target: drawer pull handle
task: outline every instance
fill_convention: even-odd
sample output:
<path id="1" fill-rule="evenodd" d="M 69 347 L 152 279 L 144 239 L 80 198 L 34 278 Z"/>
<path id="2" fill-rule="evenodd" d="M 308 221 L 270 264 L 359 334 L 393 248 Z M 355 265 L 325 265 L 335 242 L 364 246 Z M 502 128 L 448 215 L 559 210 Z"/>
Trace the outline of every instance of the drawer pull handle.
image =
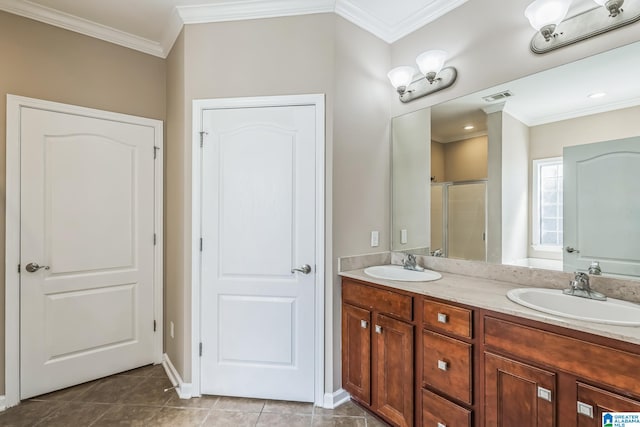
<path id="1" fill-rule="evenodd" d="M 376 325 L 375 328 L 375 332 L 379 334 L 382 334 L 382 327 L 380 325 Z"/>
<path id="2" fill-rule="evenodd" d="M 361 320 L 361 324 L 360 322 L 361 328 L 366 329 L 367 329 L 368 325 L 368 322 L 365 320 Z"/>
<path id="3" fill-rule="evenodd" d="M 438 369 L 439 369 L 443 371 L 447 371 L 449 367 L 449 365 L 446 361 L 440 360 L 439 359 L 437 363 Z"/>
<path id="4" fill-rule="evenodd" d="M 588 417 L 593 418 L 593 406 L 590 405 L 579 401 L 577 403 L 577 413 Z"/>
<path id="5" fill-rule="evenodd" d="M 552 394 L 551 390 L 546 389 L 542 387 L 538 386 L 537 391 L 537 397 L 550 402 L 552 401 Z"/>
<path id="6" fill-rule="evenodd" d="M 448 323 L 448 318 L 447 314 L 442 313 L 438 313 L 437 316 L 437 321 L 440 323 L 444 323 L 444 324 Z"/>
<path id="7" fill-rule="evenodd" d="M 437 427 L 447 427 L 446 424 L 445 424 L 438 422 L 437 425 Z"/>

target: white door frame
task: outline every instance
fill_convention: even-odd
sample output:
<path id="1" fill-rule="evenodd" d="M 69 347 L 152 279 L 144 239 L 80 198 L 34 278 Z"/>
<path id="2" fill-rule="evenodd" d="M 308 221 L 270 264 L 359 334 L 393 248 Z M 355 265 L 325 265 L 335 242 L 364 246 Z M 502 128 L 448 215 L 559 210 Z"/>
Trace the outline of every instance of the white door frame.
<path id="1" fill-rule="evenodd" d="M 314 262 L 316 266 L 315 319 L 315 384 L 314 399 L 316 405 L 322 406 L 324 401 L 324 351 L 325 347 L 324 336 L 324 324 L 325 274 L 324 270 L 325 248 L 325 101 L 323 93 L 302 95 L 274 96 L 193 100 L 192 117 L 192 223 L 192 300 L 191 304 L 192 314 L 192 338 L 191 342 L 192 368 L 192 396 L 199 396 L 201 392 L 200 378 L 201 370 L 199 351 L 199 344 L 201 340 L 201 267 L 200 245 L 201 231 L 201 172 L 202 154 L 200 149 L 203 109 L 221 109 L 312 105 L 316 107 L 316 255 Z"/>
<path id="2" fill-rule="evenodd" d="M 21 108 L 26 107 L 97 118 L 150 127 L 154 129 L 157 160 L 155 171 L 155 224 L 156 242 L 154 258 L 154 316 L 157 321 L 157 328 L 154 340 L 154 363 L 162 363 L 163 329 L 163 145 L 163 125 L 162 121 L 30 98 L 7 94 L 6 172 L 6 231 L 5 254 L 5 401 L 7 407 L 16 406 L 20 401 L 20 276 L 17 269 L 20 262 L 20 220 L 21 216 L 20 193 L 21 189 L 20 172 L 20 130 Z"/>

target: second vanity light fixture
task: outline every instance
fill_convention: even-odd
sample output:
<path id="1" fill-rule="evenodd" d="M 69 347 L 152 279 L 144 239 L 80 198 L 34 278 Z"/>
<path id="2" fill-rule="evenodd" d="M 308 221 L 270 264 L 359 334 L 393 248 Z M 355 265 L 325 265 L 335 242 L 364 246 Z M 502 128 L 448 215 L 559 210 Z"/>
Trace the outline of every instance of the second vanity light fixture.
<path id="1" fill-rule="evenodd" d="M 421 54 L 415 59 L 421 74 L 417 79 L 413 77 L 417 74 L 415 68 L 408 66 L 402 66 L 392 69 L 388 74 L 389 79 L 398 92 L 401 101 L 405 103 L 451 86 L 455 81 L 457 77 L 457 70 L 453 67 L 443 67 L 447 57 L 447 53 L 442 50 L 431 50 Z"/>
<path id="2" fill-rule="evenodd" d="M 525 9 L 525 14 L 531 25 L 537 32 L 531 40 L 530 48 L 534 53 L 541 54 L 606 32 L 640 20 L 640 0 L 634 0 L 610 0 L 594 0 L 598 6 L 572 17 L 565 19 L 572 0 L 536 0 Z"/>

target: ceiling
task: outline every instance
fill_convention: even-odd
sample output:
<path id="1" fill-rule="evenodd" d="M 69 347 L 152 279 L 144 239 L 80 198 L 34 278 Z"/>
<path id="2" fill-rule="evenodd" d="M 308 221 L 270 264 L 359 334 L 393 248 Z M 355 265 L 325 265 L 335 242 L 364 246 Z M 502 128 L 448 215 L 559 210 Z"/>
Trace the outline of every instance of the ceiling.
<path id="1" fill-rule="evenodd" d="M 334 12 L 387 42 L 392 43 L 459 6 L 468 0 L 105 0 L 0 0 L 0 10 L 34 19 L 161 57 L 166 57 L 184 24 L 227 21 L 330 12 Z"/>
<path id="2" fill-rule="evenodd" d="M 640 41 L 619 48 L 513 81 L 496 86 L 432 107 L 432 138 L 439 142 L 450 142 L 481 134 L 486 134 L 486 113 L 496 110 L 504 102 L 504 110 L 528 126 L 532 126 L 634 106 L 640 105 L 640 81 L 637 74 L 640 69 Z M 487 102 L 481 98 L 507 90 L 514 95 L 501 101 Z M 604 91 L 605 96 L 590 99 L 588 95 Z M 466 125 L 473 125 L 474 129 L 467 131 L 462 130 Z"/>

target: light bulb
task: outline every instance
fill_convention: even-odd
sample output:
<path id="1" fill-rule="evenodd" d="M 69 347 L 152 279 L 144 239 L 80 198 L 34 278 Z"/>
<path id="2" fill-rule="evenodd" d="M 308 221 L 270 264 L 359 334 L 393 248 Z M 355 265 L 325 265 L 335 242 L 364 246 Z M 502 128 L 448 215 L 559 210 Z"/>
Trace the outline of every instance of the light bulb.
<path id="1" fill-rule="evenodd" d="M 405 92 L 406 88 L 412 81 L 415 74 L 415 68 L 408 66 L 402 66 L 394 68 L 387 75 L 391 83 L 397 91 L 401 94 Z"/>
<path id="2" fill-rule="evenodd" d="M 447 57 L 447 52 L 442 50 L 430 50 L 419 55 L 416 60 L 421 73 L 425 75 L 428 81 L 432 84 L 437 75 L 443 67 Z"/>

